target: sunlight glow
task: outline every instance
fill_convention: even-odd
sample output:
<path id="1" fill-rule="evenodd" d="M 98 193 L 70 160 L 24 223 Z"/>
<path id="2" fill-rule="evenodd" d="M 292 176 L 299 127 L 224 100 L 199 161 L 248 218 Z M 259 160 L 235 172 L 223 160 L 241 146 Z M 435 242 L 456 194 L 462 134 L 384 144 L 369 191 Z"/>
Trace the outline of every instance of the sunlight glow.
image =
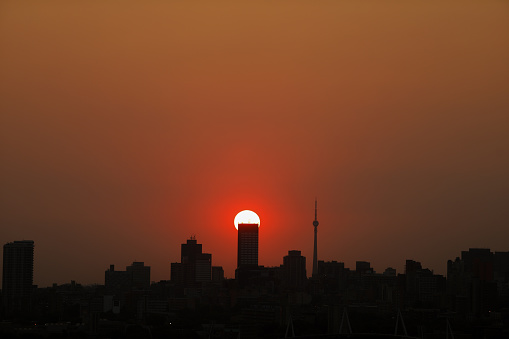
<path id="1" fill-rule="evenodd" d="M 234 221 L 235 228 L 238 230 L 238 224 L 258 224 L 258 228 L 260 225 L 260 219 L 256 213 L 252 211 L 248 210 L 243 210 L 236 215 Z"/>

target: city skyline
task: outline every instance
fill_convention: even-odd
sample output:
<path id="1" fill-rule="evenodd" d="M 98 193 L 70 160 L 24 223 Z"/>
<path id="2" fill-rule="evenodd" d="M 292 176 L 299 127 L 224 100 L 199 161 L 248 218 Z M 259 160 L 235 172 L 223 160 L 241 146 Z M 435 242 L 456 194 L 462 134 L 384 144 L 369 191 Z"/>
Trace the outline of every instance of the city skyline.
<path id="1" fill-rule="evenodd" d="M 189 273 L 193 277 L 185 278 L 187 273 L 180 273 L 176 274 L 172 271 L 181 272 L 182 268 L 180 268 L 181 263 L 196 262 L 204 261 L 209 270 L 208 276 L 204 281 L 211 280 L 212 268 L 217 267 L 222 268 L 221 263 L 213 262 L 211 258 L 213 253 L 202 253 L 202 248 L 203 244 L 198 243 L 195 234 L 186 239 L 186 243 L 181 243 L 181 256 L 180 263 L 172 261 L 169 265 L 169 270 L 168 275 L 159 280 L 152 279 L 148 280 L 152 283 L 160 281 L 180 281 L 177 279 L 189 279 L 194 282 L 195 277 L 194 273 Z M 395 274 L 404 274 L 407 269 L 408 262 L 416 262 L 420 265 L 422 261 L 411 258 L 400 258 L 402 262 L 402 270 L 399 264 L 376 269 L 372 266 L 372 262 L 368 260 L 355 260 L 352 266 L 346 265 L 343 261 L 336 259 L 332 259 L 326 260 L 317 258 L 317 270 L 320 263 L 331 264 L 341 264 L 343 268 L 354 271 L 365 272 L 358 267 L 368 266 L 371 273 L 382 274 L 389 270 Z M 77 282 L 73 277 L 59 283 L 54 282 L 45 286 L 38 286 L 33 276 L 35 258 L 34 251 L 34 240 L 14 240 L 4 245 L 4 248 L 10 248 L 13 246 L 21 246 L 22 249 L 28 244 L 31 249 L 30 259 L 32 262 L 29 267 L 31 274 L 29 278 L 34 284 L 40 288 L 48 287 L 57 284 L 67 284 L 71 281 Z M 249 260 L 243 259 L 243 263 L 239 262 L 236 268 L 254 268 L 258 267 L 273 268 L 277 268 L 283 265 L 288 256 L 296 256 L 301 257 L 301 251 L 297 249 L 289 249 L 286 255 L 282 256 L 280 265 L 269 266 L 257 262 L 258 253 L 248 255 Z M 463 250 L 454 257 L 448 258 L 444 258 L 446 268 L 446 272 L 442 273 L 429 266 L 424 263 L 425 267 L 435 273 L 447 278 L 447 272 L 450 268 L 451 263 L 463 257 L 468 251 Z M 499 251 L 489 248 L 474 247 L 467 250 L 482 253 L 500 253 L 506 255 L 507 251 Z M 241 243 L 247 241 L 241 237 L 239 232 L 237 251 L 238 261 L 241 256 L 240 251 Z M 128 272 L 132 267 L 143 266 L 144 262 L 134 261 L 129 265 L 125 265 Z M 115 271 L 115 264 L 110 263 L 109 267 L 106 271 L 106 278 L 109 272 L 117 273 L 126 271 Z M 259 224 L 242 224 L 248 227 L 243 231 L 253 233 L 253 226 Z M 93 285 L 100 285 L 104 283 L 104 275 L 101 281 L 87 283 Z M 230 275 L 223 275 L 227 279 L 235 279 L 236 272 Z M 16 263 L 21 266 L 16 267 L 17 270 L 25 268 L 20 263 L 18 258 Z M 315 277 L 311 271 L 305 277 L 311 279 Z M 148 276 L 150 276 L 150 262 L 148 265 Z M 195 268 L 194 264 L 189 269 L 194 272 Z M 184 274 L 182 278 L 177 278 L 177 274 Z M 7 268 L 4 260 L 3 271 Z M 304 266 L 306 256 L 303 254 Z M 203 277 L 203 267 L 200 271 Z M 8 269 L 12 270 L 12 263 Z M 253 246 L 249 243 L 248 248 Z M 307 271 L 304 267 L 303 272 Z M 11 259 L 6 262 L 10 263 Z"/>
<path id="2" fill-rule="evenodd" d="M 418 334 L 443 333 L 465 335 L 499 338 L 507 336 L 507 318 L 503 321 L 509 299 L 509 252 L 493 252 L 489 249 L 470 248 L 455 259 L 447 261 L 447 278 L 434 272 L 418 261 L 406 259 L 403 274 L 390 267 L 376 274 L 368 261 L 357 261 L 354 270 L 337 261 L 318 261 L 318 268 L 309 279 L 306 275 L 306 258 L 297 250 L 289 250 L 279 267 L 259 267 L 250 253 L 251 235 L 257 234 L 258 224 L 239 223 L 239 263 L 235 279 L 225 280 L 222 266 L 212 266 L 212 254 L 203 252 L 202 246 L 194 236 L 181 245 L 181 260 L 171 264 L 171 279 L 151 283 L 151 266 L 137 260 L 123 270 L 116 269 L 113 263 L 104 273 L 104 285 L 85 286 L 73 280 L 64 284 L 41 287 L 33 286 L 34 241 L 15 241 L 4 245 L 1 318 L 5 321 L 1 331 L 3 336 L 29 332 L 36 337 L 46 337 L 48 333 L 77 334 L 81 337 L 109 338 L 112 334 L 155 333 L 156 337 L 165 338 L 170 334 L 183 338 L 215 336 L 237 338 L 241 332 L 244 337 L 254 338 L 279 337 L 285 328 L 304 337 L 344 334 L 344 320 L 351 311 L 353 324 L 347 319 L 347 332 L 354 337 L 379 337 L 382 333 L 389 339 L 390 325 L 398 314 L 393 337 L 399 337 L 398 322 L 405 337 L 418 338 Z M 221 321 L 203 333 L 203 324 Z M 299 320 L 293 324 L 293 316 Z"/>
<path id="3" fill-rule="evenodd" d="M 235 276 L 237 234 L 231 220 L 240 210 L 251 209 L 260 215 L 258 262 L 265 266 L 279 266 L 289 250 L 300 250 L 310 276 L 313 262 L 313 199 L 320 200 L 318 260 L 338 260 L 353 268 L 356 261 L 368 261 L 378 273 L 390 266 L 402 272 L 405 258 L 415 260 L 445 275 L 446 261 L 467 248 L 490 248 L 495 251 L 507 251 L 509 208 L 509 52 L 509 3 L 498 1 L 445 1 L 421 4 L 398 1 L 365 4 L 349 2 L 238 3 L 230 0 L 204 4 L 125 1 L 121 4 L 49 1 L 2 1 L 0 11 L 0 243 L 29 239 L 35 242 L 34 283 L 43 286 L 74 280 L 84 284 L 102 282 L 104 271 L 113 263 L 123 268 L 138 260 L 150 265 L 155 282 L 170 277 L 170 263 L 178 261 L 181 243 L 194 234 L 229 278 Z"/>

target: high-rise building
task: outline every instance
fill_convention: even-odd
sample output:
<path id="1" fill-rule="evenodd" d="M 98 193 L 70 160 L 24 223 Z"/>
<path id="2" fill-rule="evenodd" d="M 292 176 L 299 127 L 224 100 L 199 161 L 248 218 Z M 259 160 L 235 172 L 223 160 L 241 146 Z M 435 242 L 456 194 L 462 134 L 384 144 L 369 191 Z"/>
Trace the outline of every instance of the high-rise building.
<path id="1" fill-rule="evenodd" d="M 127 266 L 125 271 L 116 271 L 114 265 L 110 265 L 110 269 L 105 271 L 105 286 L 108 293 L 113 293 L 117 294 L 135 290 L 148 290 L 150 287 L 150 266 L 145 266 L 143 262 L 133 262 L 131 266 Z"/>
<path id="2" fill-rule="evenodd" d="M 125 271 L 115 270 L 115 265 L 110 265 L 110 269 L 105 271 L 105 294 L 109 297 L 104 300 L 103 310 L 112 312 L 118 314 L 122 310 L 126 312 L 140 312 L 140 307 L 144 307 L 144 297 L 150 288 L 150 266 L 145 266 L 144 262 L 134 262 L 129 266 L 127 266 Z"/>
<path id="3" fill-rule="evenodd" d="M 224 271 L 222 266 L 212 266 L 212 281 L 216 282 L 220 282 L 224 280 Z"/>
<path id="4" fill-rule="evenodd" d="M 331 261 L 327 261 L 320 260 L 318 263 L 318 277 L 320 281 L 320 287 L 324 291 L 320 293 L 335 294 L 341 291 L 345 291 L 348 285 L 348 279 L 350 275 L 350 270 L 346 268 L 343 262 Z M 312 278 L 310 281 L 312 284 L 313 292 L 316 293 L 316 282 Z"/>
<path id="5" fill-rule="evenodd" d="M 312 277 L 315 278 L 318 276 L 318 269 L 317 248 L 317 228 L 319 224 L 318 220 L 317 219 L 317 201 L 315 198 L 315 218 L 313 222 L 314 230 L 314 241 L 313 262 L 313 266 Z"/>
<path id="6" fill-rule="evenodd" d="M 303 290 L 305 286 L 307 280 L 306 269 L 306 258 L 301 255 L 301 251 L 295 250 L 289 250 L 288 255 L 283 258 L 283 265 L 282 265 L 284 281 L 286 286 L 289 290 L 296 291 Z"/>
<path id="7" fill-rule="evenodd" d="M 203 282 L 211 282 L 211 273 L 212 269 L 211 262 L 211 254 L 207 253 L 202 253 L 202 244 L 198 244 L 196 238 L 192 237 L 187 240 L 186 244 L 181 244 L 181 263 L 171 263 L 171 280 L 176 283 L 186 287 L 192 287 Z"/>
<path id="8" fill-rule="evenodd" d="M 2 289 L 2 301 L 5 314 L 15 314 L 13 313 L 25 314 L 30 311 L 31 298 L 33 287 L 34 245 L 34 241 L 28 240 L 22 241 L 15 241 L 4 245 L 3 250 L 3 266 Z"/>
<path id="9" fill-rule="evenodd" d="M 423 268 L 420 262 L 412 260 L 406 260 L 405 267 L 405 285 L 404 289 L 405 293 L 405 303 L 409 306 L 420 305 L 431 308 L 442 308 L 445 298 L 446 284 L 446 280 L 444 276 L 434 274 L 433 271 L 426 268 Z"/>
<path id="10" fill-rule="evenodd" d="M 195 266 L 195 281 L 199 283 L 202 282 L 207 282 L 211 281 L 211 274 L 212 270 L 211 261 L 211 254 L 203 253 L 201 255 L 197 256 Z"/>
<path id="11" fill-rule="evenodd" d="M 409 274 L 414 272 L 422 270 L 422 266 L 421 263 L 413 260 L 407 259 L 405 265 L 405 274 Z"/>
<path id="12" fill-rule="evenodd" d="M 496 307 L 500 300 L 509 300 L 509 290 L 508 286 L 509 276 L 509 252 L 497 252 L 493 253 L 490 249 L 484 248 L 471 248 L 467 251 L 461 251 L 461 260 L 458 256 L 454 261 L 449 260 L 447 264 L 447 279 L 448 297 L 456 312 L 466 314 L 472 314 L 477 316 L 488 315 L 491 310 Z"/>
<path id="13" fill-rule="evenodd" d="M 126 270 L 131 279 L 132 289 L 137 290 L 148 290 L 150 287 L 150 266 L 145 266 L 143 262 L 133 262 L 131 266 L 126 266 Z"/>
<path id="14" fill-rule="evenodd" d="M 238 223 L 238 255 L 237 268 L 258 267 L 258 234 L 259 224 Z"/>
<path id="15" fill-rule="evenodd" d="M 108 294 L 117 294 L 124 293 L 131 290 L 131 278 L 127 271 L 123 271 L 115 270 L 115 266 L 112 264 L 109 269 L 105 271 L 105 287 Z"/>
<path id="16" fill-rule="evenodd" d="M 361 261 L 356 261 L 356 272 L 360 274 L 373 274 L 374 272 L 373 268 L 371 268 L 370 263 L 371 262 Z"/>

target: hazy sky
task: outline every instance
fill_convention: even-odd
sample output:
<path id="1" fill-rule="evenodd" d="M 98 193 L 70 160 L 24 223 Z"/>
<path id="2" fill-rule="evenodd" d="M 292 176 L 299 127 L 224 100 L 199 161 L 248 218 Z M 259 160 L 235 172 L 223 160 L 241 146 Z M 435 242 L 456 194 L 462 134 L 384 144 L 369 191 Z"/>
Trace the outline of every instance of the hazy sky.
<path id="1" fill-rule="evenodd" d="M 170 279 L 170 263 L 180 261 L 180 244 L 194 234 L 215 264 L 223 266 L 228 277 L 235 275 L 237 236 L 232 220 L 238 211 L 251 208 L 261 217 L 259 263 L 266 266 L 280 265 L 288 250 L 302 250 L 311 273 L 313 237 L 314 198 L 319 198 L 318 259 L 344 261 L 347 267 L 355 267 L 355 260 L 368 260 L 379 273 L 390 265 L 402 273 L 405 259 L 413 259 L 444 275 L 447 261 L 470 247 L 487 247 L 497 251 L 509 251 L 509 2 L 505 1 L 331 1 L 126 1 L 105 3 L 98 1 L 3 1 L 0 5 L 0 244 L 27 238 L 36 241 L 34 283 L 44 287 L 54 282 L 104 283 L 104 272 L 111 263 L 122 269 L 136 259 L 152 266 L 152 280 Z"/>

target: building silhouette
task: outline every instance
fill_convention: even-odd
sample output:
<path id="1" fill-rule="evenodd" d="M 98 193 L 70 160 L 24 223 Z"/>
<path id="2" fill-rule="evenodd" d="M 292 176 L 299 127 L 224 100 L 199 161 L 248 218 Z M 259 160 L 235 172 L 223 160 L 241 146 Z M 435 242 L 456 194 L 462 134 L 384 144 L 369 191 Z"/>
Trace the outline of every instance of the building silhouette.
<path id="1" fill-rule="evenodd" d="M 115 270 L 115 265 L 111 264 L 109 269 L 105 271 L 105 288 L 108 293 L 113 293 L 124 292 L 130 290 L 131 286 L 131 280 L 127 272 L 128 271 L 123 271 Z"/>
<path id="2" fill-rule="evenodd" d="M 133 262 L 131 266 L 126 266 L 126 270 L 128 274 L 131 278 L 132 289 L 137 290 L 146 290 L 150 288 L 150 266 L 145 266 L 143 262 Z"/>
<path id="3" fill-rule="evenodd" d="M 224 271 L 222 266 L 212 266 L 212 281 L 215 282 L 220 282 L 224 280 L 225 279 L 224 275 Z"/>
<path id="4" fill-rule="evenodd" d="M 461 251 L 461 258 L 457 257 L 454 261 L 449 260 L 447 264 L 447 287 L 448 299 L 451 309 L 462 314 L 471 314 L 477 316 L 485 316 L 489 314 L 491 310 L 495 309 L 500 302 L 509 302 L 509 252 L 497 252 L 493 253 L 490 249 L 480 248 L 471 248 L 467 251 Z"/>
<path id="5" fill-rule="evenodd" d="M 259 240 L 258 224 L 247 224 L 238 223 L 238 239 L 237 268 L 241 268 L 258 267 L 258 252 Z"/>
<path id="6" fill-rule="evenodd" d="M 31 311 L 31 297 L 34 289 L 33 284 L 34 248 L 34 241 L 30 240 L 25 240 L 21 241 L 15 241 L 4 245 L 3 250 L 3 266 L 2 289 L 2 302 L 4 311 L 6 315 L 27 314 Z"/>
<path id="7" fill-rule="evenodd" d="M 306 258 L 301 255 L 301 251 L 295 250 L 289 250 L 287 256 L 284 256 L 283 261 L 282 269 L 283 273 L 283 277 L 285 285 L 289 290 L 295 291 L 299 291 L 304 290 L 307 281 L 306 268 Z"/>
<path id="8" fill-rule="evenodd" d="M 137 308 L 144 297 L 143 297 L 150 289 L 150 266 L 145 266 L 144 262 L 134 262 L 129 266 L 127 266 L 125 271 L 115 270 L 114 265 L 110 265 L 109 269 L 105 271 L 105 293 L 103 307 L 96 307 L 96 311 L 111 311 L 117 315 L 121 310 L 131 314 L 136 313 Z"/>
<path id="9" fill-rule="evenodd" d="M 235 271 L 235 277 L 240 286 L 253 285 L 258 285 L 263 279 L 262 277 L 268 272 L 263 267 L 258 265 L 259 232 L 259 225 L 256 223 L 238 223 L 238 236 L 237 259 L 237 268 Z"/>
<path id="10" fill-rule="evenodd" d="M 356 261 L 356 267 L 355 271 L 359 274 L 373 274 L 374 272 L 373 268 L 371 268 L 371 266 L 370 262 L 364 261 Z"/>
<path id="11" fill-rule="evenodd" d="M 131 266 L 127 266 L 125 271 L 116 271 L 114 265 L 110 265 L 109 269 L 105 271 L 105 287 L 107 291 L 115 293 L 136 290 L 148 290 L 150 287 L 150 266 L 145 266 L 143 262 L 133 262 Z"/>
<path id="12" fill-rule="evenodd" d="M 141 262 L 134 262 L 123 270 L 116 270 L 113 264 L 105 272 L 105 286 L 99 285 L 83 286 L 75 282 L 37 289 L 32 285 L 33 269 L 33 241 L 18 241 L 4 245 L 3 302 L 9 312 L 0 315 L 5 320 L 0 327 L 0 338 L 21 337 L 34 332 L 39 337 L 72 337 L 116 338 L 127 337 L 146 338 L 153 337 L 275 338 L 287 336 L 290 323 L 298 338 L 341 338 L 349 333 L 344 330 L 348 324 L 352 338 L 439 338 L 452 337 L 452 333 L 462 338 L 503 338 L 509 335 L 509 252 L 492 252 L 488 249 L 472 249 L 461 252 L 461 257 L 448 261 L 446 278 L 426 268 L 419 261 L 406 260 L 403 274 L 390 267 L 377 274 L 368 261 L 356 261 L 354 269 L 346 268 L 344 262 L 330 261 L 318 261 L 317 277 L 306 279 L 306 259 L 298 250 L 290 250 L 279 267 L 264 267 L 257 264 L 256 255 L 252 261 L 241 262 L 234 279 L 224 279 L 224 270 L 219 266 L 211 266 L 211 255 L 204 252 L 194 237 L 181 246 L 181 262 L 172 264 L 172 281 L 150 282 L 150 267 Z M 240 237 L 239 246 L 243 249 L 258 243 L 257 232 L 241 225 L 240 230 L 256 238 L 256 243 L 247 237 Z M 407 326 L 397 327 L 405 320 Z"/>
<path id="13" fill-rule="evenodd" d="M 171 263 L 171 281 L 182 287 L 200 287 L 202 283 L 211 281 L 212 264 L 211 254 L 202 252 L 202 244 L 197 243 L 197 240 L 192 236 L 185 244 L 181 244 L 181 263 Z"/>
<path id="14" fill-rule="evenodd" d="M 445 276 L 433 274 L 433 271 L 426 268 L 423 268 L 420 262 L 408 259 L 405 263 L 405 303 L 410 307 L 420 306 L 418 307 L 438 308 L 443 307 L 445 303 L 446 281 Z"/>

